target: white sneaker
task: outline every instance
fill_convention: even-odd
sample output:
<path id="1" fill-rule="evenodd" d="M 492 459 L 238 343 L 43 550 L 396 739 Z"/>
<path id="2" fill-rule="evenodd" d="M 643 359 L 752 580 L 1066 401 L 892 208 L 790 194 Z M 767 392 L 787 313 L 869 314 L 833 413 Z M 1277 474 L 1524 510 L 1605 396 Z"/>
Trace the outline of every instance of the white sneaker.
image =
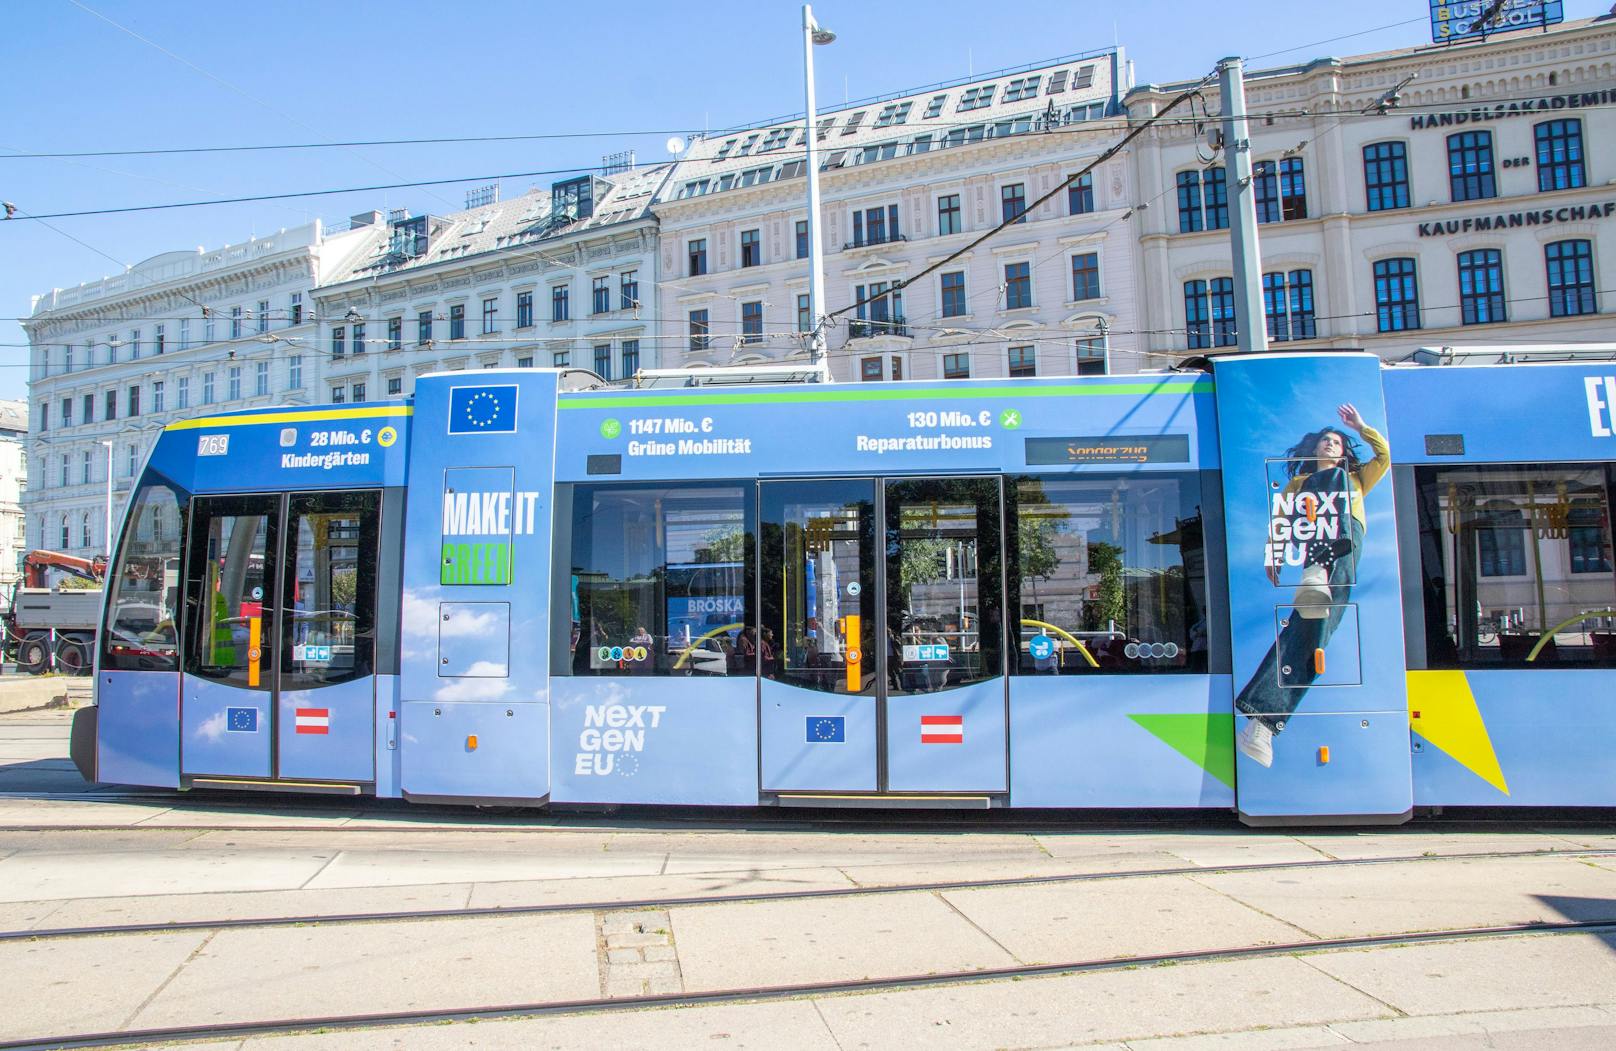
<path id="1" fill-rule="evenodd" d="M 1271 767 L 1273 762 L 1272 742 L 1274 735 L 1273 730 L 1261 719 L 1248 717 L 1245 725 L 1237 735 L 1236 744 L 1239 751 L 1260 765 L 1266 768 Z"/>

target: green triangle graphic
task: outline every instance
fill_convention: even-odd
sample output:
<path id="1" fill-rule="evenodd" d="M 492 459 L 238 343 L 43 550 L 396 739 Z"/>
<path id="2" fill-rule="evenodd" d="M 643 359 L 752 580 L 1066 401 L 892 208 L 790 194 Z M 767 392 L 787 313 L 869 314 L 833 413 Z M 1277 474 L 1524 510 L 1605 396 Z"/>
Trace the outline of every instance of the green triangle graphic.
<path id="1" fill-rule="evenodd" d="M 1155 714 L 1129 715 L 1130 719 L 1228 787 L 1234 788 L 1234 715 L 1190 713 L 1186 714 Z"/>

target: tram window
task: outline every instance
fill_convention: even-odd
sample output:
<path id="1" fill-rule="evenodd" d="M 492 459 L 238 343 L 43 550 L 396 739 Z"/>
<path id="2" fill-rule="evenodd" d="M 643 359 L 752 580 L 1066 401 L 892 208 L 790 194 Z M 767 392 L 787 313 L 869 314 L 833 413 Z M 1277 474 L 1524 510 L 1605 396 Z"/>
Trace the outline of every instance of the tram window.
<path id="1" fill-rule="evenodd" d="M 374 492 L 294 494 L 289 505 L 287 561 L 291 564 L 283 595 L 282 660 L 282 689 L 307 689 L 344 682 L 371 674 L 374 658 L 376 573 L 378 548 L 379 496 Z"/>
<path id="2" fill-rule="evenodd" d="M 752 609 L 754 489 L 739 483 L 654 486 L 577 486 L 573 497 L 571 618 L 573 623 L 570 667 L 557 667 L 558 675 L 718 675 L 755 673 L 742 657 L 744 628 L 757 623 Z"/>
<path id="3" fill-rule="evenodd" d="M 1544 465 L 1473 465 L 1419 468 L 1416 474 L 1420 500 L 1421 561 L 1428 662 L 1436 668 L 1506 666 L 1519 668 L 1616 665 L 1616 559 L 1613 555 L 1610 511 L 1616 472 L 1609 465 L 1552 464 Z"/>
<path id="4" fill-rule="evenodd" d="M 273 652 L 274 595 L 272 553 L 276 549 L 279 497 L 270 496 L 202 498 L 194 502 L 186 578 L 188 615 L 185 671 L 191 674 L 246 689 L 269 690 L 273 682 L 267 655 Z"/>
<path id="5" fill-rule="evenodd" d="M 1192 473 L 1147 473 L 1019 478 L 1010 489 L 1008 555 L 1009 602 L 1019 610 L 1020 628 L 1013 668 L 1018 674 L 1066 674 L 1203 672 L 1207 671 L 1208 617 L 1199 477 Z"/>
<path id="6" fill-rule="evenodd" d="M 179 569 L 183 538 L 179 524 L 184 521 L 184 499 L 175 487 L 154 478 L 141 487 L 127 520 L 114 571 L 107 576 L 111 590 L 108 621 L 109 629 L 103 634 L 102 669 L 172 671 L 177 669 L 177 628 L 180 597 Z"/>

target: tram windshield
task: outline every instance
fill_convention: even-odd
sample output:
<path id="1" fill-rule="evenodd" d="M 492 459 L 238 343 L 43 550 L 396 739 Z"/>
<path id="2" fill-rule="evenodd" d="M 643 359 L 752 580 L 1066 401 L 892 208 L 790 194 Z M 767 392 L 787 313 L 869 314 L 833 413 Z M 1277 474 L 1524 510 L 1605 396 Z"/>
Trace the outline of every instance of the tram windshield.
<path id="1" fill-rule="evenodd" d="M 148 472 L 135 496 L 125 523 L 116 560 L 107 578 L 108 597 L 100 667 L 110 670 L 173 670 L 177 669 L 180 553 L 183 547 L 183 527 L 189 494 L 155 472 Z"/>

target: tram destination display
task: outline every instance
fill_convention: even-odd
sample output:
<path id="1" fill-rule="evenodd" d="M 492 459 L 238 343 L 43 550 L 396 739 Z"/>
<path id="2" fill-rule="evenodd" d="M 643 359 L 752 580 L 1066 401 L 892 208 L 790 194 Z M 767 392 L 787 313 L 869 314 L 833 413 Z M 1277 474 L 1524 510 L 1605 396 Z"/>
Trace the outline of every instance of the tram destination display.
<path id="1" fill-rule="evenodd" d="M 1027 465 L 1150 463 L 1188 463 L 1190 459 L 1189 435 L 1185 434 L 1154 434 L 1150 435 L 1115 436 L 1036 437 L 1024 439 Z"/>

